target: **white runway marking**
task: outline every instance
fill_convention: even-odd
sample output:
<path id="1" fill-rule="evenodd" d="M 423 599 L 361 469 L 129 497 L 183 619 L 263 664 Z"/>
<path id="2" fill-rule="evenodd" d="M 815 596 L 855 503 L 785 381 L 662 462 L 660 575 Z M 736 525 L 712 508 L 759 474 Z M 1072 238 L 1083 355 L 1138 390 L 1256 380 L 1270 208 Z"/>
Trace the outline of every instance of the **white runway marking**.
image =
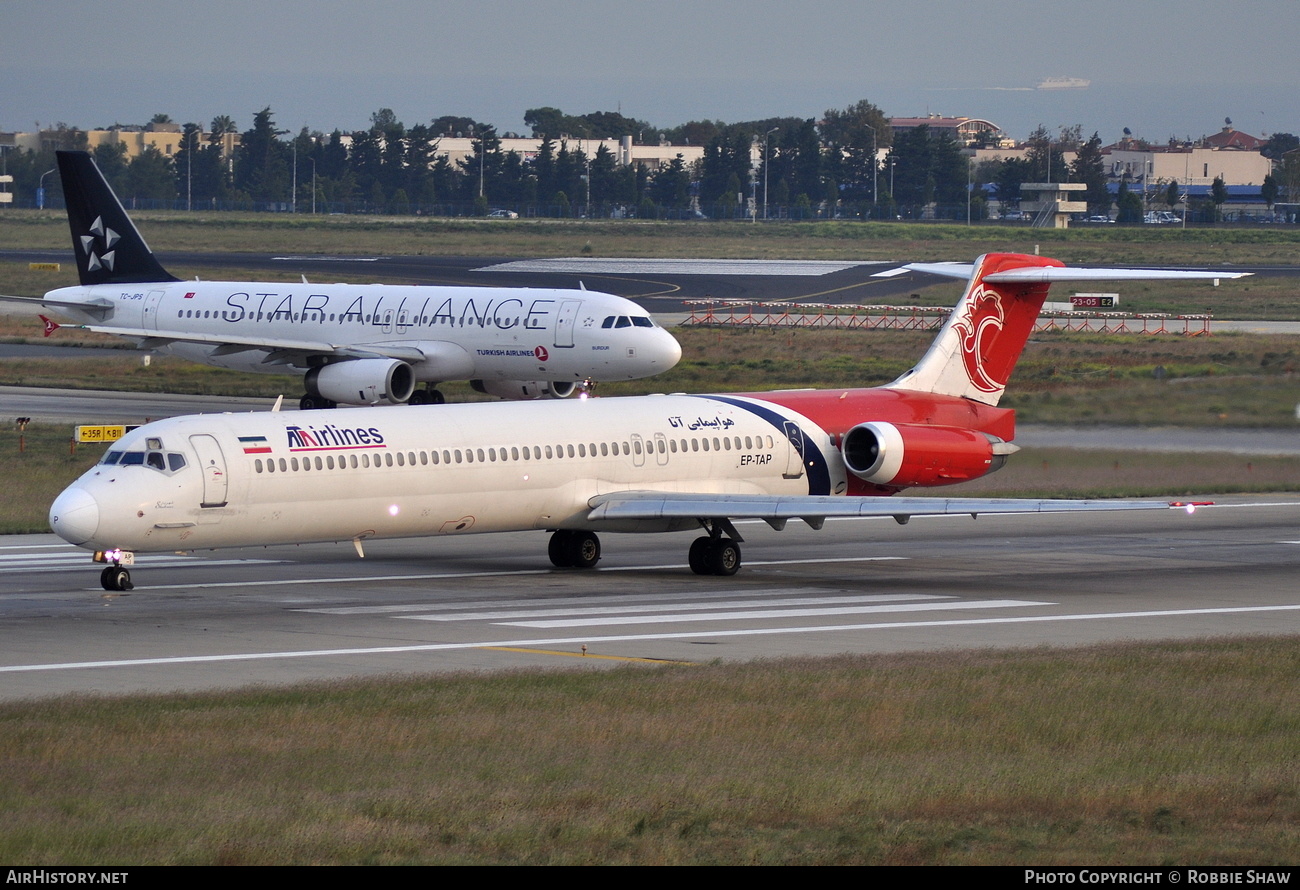
<path id="1" fill-rule="evenodd" d="M 808 597 L 768 600 L 743 600 L 696 603 L 687 605 L 662 603 L 634 605 L 582 606 L 571 608 L 536 608 L 523 610 L 466 612 L 447 615 L 405 615 L 400 617 L 416 620 L 437 621 L 498 620 L 505 619 L 557 617 L 562 616 L 625 615 L 661 612 L 667 610 L 688 611 L 725 608 L 744 608 L 786 606 L 812 606 L 817 605 L 883 603 L 920 600 L 957 599 L 951 596 L 912 594 L 883 594 L 863 596 Z M 667 616 L 645 620 L 672 620 Z M 563 626 L 565 622 L 556 622 L 554 626 Z M 521 626 L 547 626 L 541 624 Z M 580 619 L 573 626 L 582 624 Z"/>
<path id="2" fill-rule="evenodd" d="M 863 265 L 885 265 L 883 261 L 858 262 L 774 260 L 654 259 L 604 258 L 567 258 L 519 260 L 479 268 L 471 271 L 492 271 L 579 274 L 685 275 L 819 276 Z"/>
<path id="3" fill-rule="evenodd" d="M 435 580 L 543 575 L 572 570 L 536 569 L 503 570 L 376 576 L 357 576 L 268 580 L 246 580 L 235 582 L 216 582 L 201 584 L 161 585 L 135 586 L 136 592 L 181 589 L 189 590 L 257 586 L 281 586 Z M 794 565 L 905 560 L 909 557 L 858 557 L 759 561 L 747 560 L 745 566 Z M 638 571 L 677 570 L 687 568 L 684 564 L 664 564 L 612 567 L 596 569 L 596 573 Z"/>
<path id="4" fill-rule="evenodd" d="M 388 605 L 305 608 L 293 611 L 324 614 L 347 615 L 388 614 L 418 612 L 454 612 L 465 609 L 471 605 L 481 612 L 487 609 L 509 610 L 517 613 L 531 603 L 539 610 L 562 611 L 557 607 L 576 606 L 570 612 L 590 614 L 592 610 L 608 606 L 612 608 L 631 607 L 623 595 L 549 597 L 534 599 L 523 597 L 491 601 L 476 600 L 471 604 L 463 602 L 431 603 L 412 603 Z M 790 597 L 792 593 L 789 587 L 735 590 L 707 591 L 694 590 L 668 593 L 649 594 L 656 605 L 649 607 L 662 609 L 687 608 L 672 601 L 685 600 L 701 604 L 701 608 L 715 608 L 726 604 L 722 600 L 740 595 L 752 598 L 769 597 Z M 848 593 L 838 588 L 816 588 L 810 587 L 797 590 L 801 597 L 823 596 Z M 871 596 L 891 597 L 945 598 L 941 595 L 882 594 Z M 771 604 L 769 599 L 753 599 L 754 604 Z M 528 613 L 540 618 L 540 612 Z"/>
<path id="5" fill-rule="evenodd" d="M 275 256 L 271 258 L 274 261 L 290 261 L 335 262 L 347 263 L 358 262 L 376 262 L 383 259 L 389 259 L 386 257 L 360 257 L 338 256 L 309 256 Z"/>
<path id="6" fill-rule="evenodd" d="M 19 554 L 0 554 L 0 572 L 39 572 L 49 570 L 83 569 L 92 570 L 102 569 L 103 565 L 92 562 L 88 552 L 74 553 L 37 554 L 33 553 Z M 137 555 L 133 569 L 184 568 L 199 568 L 240 565 L 262 565 L 277 564 L 284 561 L 267 559 L 235 559 L 213 560 L 167 554 Z"/>
<path id="7" fill-rule="evenodd" d="M 1040 616 L 1027 616 L 799 627 L 766 628 L 600 636 L 517 639 L 319 650 L 245 653 L 0 666 L 0 673 L 12 673 L 45 671 L 269 660 L 299 658 L 362 656 L 462 650 L 492 647 L 589 646 L 595 643 L 715 638 L 853 631 L 888 630 L 929 627 L 951 627 L 1005 624 L 1243 614 L 1300 610 L 1300 604 L 1285 605 Z"/>
<path id="8" fill-rule="evenodd" d="M 848 606 L 829 608 L 818 608 L 741 611 L 687 614 L 682 613 L 627 617 L 529 621 L 495 622 L 507 626 L 541 628 L 551 628 L 660 623 L 680 623 L 731 620 L 788 619 L 855 614 L 871 614 L 926 611 L 1006 608 L 1017 606 L 1036 606 L 1055 605 L 1054 603 L 1008 600 L 987 600 L 981 601 Z"/>

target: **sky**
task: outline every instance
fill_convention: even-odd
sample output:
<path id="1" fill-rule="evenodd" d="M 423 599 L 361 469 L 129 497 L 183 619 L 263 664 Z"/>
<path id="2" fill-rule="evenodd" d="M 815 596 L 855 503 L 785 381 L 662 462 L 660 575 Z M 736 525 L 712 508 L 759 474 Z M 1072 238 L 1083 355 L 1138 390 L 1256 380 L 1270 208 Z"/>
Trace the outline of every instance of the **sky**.
<path id="1" fill-rule="evenodd" d="M 572 115 L 611 110 L 665 128 L 698 119 L 736 121 L 789 116 L 811 119 L 866 98 L 890 116 L 947 115 L 986 118 L 1019 139 L 1036 127 L 1079 126 L 1110 144 L 1127 128 L 1151 141 L 1209 135 L 1230 119 L 1248 133 L 1300 132 L 1295 0 L 1069 0 L 929 0 L 921 5 L 871 0 L 710 0 L 706 2 L 580 0 L 209 0 L 202 4 L 139 0 L 90 5 L 82 0 L 0 0 L 0 131 L 27 131 L 61 122 L 84 129 L 146 122 L 157 113 L 206 125 L 217 115 L 230 115 L 242 131 L 267 106 L 280 129 L 361 130 L 379 108 L 391 108 L 408 127 L 444 115 L 466 116 L 526 135 L 524 111 L 551 105 Z M 1074 78 L 1089 85 L 1071 89 L 1036 89 L 1047 78 Z"/>

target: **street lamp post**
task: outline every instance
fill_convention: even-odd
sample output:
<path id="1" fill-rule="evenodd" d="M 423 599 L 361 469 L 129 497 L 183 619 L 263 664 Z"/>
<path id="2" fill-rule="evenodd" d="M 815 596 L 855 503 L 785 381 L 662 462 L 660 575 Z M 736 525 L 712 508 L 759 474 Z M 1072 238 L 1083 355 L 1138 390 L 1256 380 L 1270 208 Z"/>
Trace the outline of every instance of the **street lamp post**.
<path id="1" fill-rule="evenodd" d="M 780 127 L 773 127 L 764 134 L 764 188 L 763 217 L 765 221 L 768 219 L 768 149 L 768 137 L 773 133 L 778 131 Z"/>
<path id="2" fill-rule="evenodd" d="M 873 138 L 873 148 L 871 160 L 873 175 L 873 207 L 878 204 L 878 182 L 877 178 L 878 156 L 878 150 L 876 129 L 872 125 L 864 124 L 867 128 L 871 130 Z"/>
<path id="3" fill-rule="evenodd" d="M 38 183 L 37 202 L 37 209 L 44 209 L 44 178 L 50 174 L 55 172 L 54 168 L 42 174 Z"/>

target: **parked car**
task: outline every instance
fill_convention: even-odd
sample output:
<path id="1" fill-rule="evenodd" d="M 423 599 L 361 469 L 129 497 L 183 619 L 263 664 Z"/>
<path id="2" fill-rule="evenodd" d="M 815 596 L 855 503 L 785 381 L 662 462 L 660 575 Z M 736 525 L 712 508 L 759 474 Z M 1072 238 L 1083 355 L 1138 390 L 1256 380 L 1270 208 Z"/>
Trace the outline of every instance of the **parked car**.
<path id="1" fill-rule="evenodd" d="M 520 216 L 517 212 L 504 209 L 493 209 L 488 213 L 488 218 L 499 219 L 516 219 Z"/>

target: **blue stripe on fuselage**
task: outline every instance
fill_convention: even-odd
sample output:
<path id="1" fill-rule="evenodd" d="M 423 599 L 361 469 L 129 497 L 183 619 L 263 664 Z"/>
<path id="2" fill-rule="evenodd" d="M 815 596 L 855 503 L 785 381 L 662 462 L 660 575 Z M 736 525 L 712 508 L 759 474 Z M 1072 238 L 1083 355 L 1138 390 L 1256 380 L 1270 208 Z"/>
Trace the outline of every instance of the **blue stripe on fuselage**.
<path id="1" fill-rule="evenodd" d="M 809 495 L 827 495 L 831 494 L 828 462 L 811 436 L 792 419 L 769 408 L 743 400 L 723 396 L 711 395 L 699 397 L 730 405 L 744 410 L 768 422 L 778 430 L 782 439 L 788 439 L 785 429 L 786 423 L 794 423 L 801 433 L 803 441 L 802 457 L 809 488 Z"/>

